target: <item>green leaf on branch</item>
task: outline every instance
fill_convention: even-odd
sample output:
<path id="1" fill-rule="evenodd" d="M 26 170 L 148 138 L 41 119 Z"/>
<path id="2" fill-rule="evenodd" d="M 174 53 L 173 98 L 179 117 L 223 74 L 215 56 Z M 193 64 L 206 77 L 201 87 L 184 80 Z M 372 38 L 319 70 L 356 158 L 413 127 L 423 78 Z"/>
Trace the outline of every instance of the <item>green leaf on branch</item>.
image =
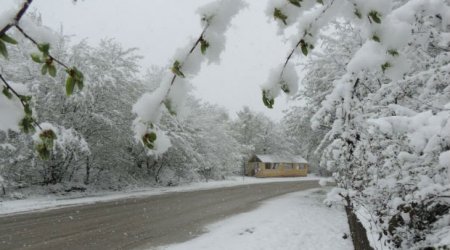
<path id="1" fill-rule="evenodd" d="M 36 149 L 39 155 L 39 157 L 43 160 L 48 160 L 50 157 L 54 144 L 54 140 L 58 139 L 57 138 L 56 134 L 50 129 L 48 129 L 43 131 L 39 134 L 39 138 L 40 138 L 42 142 L 37 145 Z"/>
<path id="2" fill-rule="evenodd" d="M 388 54 L 395 57 L 395 56 L 399 56 L 399 54 L 397 50 L 393 49 L 389 49 L 387 52 Z"/>
<path id="3" fill-rule="evenodd" d="M 181 63 L 177 60 L 176 60 L 173 65 L 171 69 L 171 70 L 174 74 L 183 78 L 185 77 L 185 76 L 181 70 Z"/>
<path id="4" fill-rule="evenodd" d="M 77 88 L 81 91 L 82 90 L 84 86 L 84 82 L 82 81 L 76 81 L 76 84 Z"/>
<path id="5" fill-rule="evenodd" d="M 39 135 L 39 138 L 42 140 L 43 144 L 44 144 L 50 148 L 53 148 L 54 142 L 57 138 L 56 134 L 50 129 L 42 131 Z"/>
<path id="6" fill-rule="evenodd" d="M 73 92 L 75 84 L 74 78 L 71 76 L 69 76 L 66 81 L 66 95 L 69 96 L 73 94 Z"/>
<path id="7" fill-rule="evenodd" d="M 306 56 L 308 55 L 308 50 L 307 46 L 301 46 L 302 53 Z"/>
<path id="8" fill-rule="evenodd" d="M 5 43 L 16 44 L 17 44 L 17 41 L 11 37 L 5 34 L 4 34 L 0 36 L 0 54 L 6 59 L 8 59 L 8 53 L 7 48 Z"/>
<path id="9" fill-rule="evenodd" d="M 10 91 L 8 87 L 4 86 L 3 89 L 2 93 L 9 99 L 13 98 L 12 97 L 12 93 Z"/>
<path id="10" fill-rule="evenodd" d="M 172 102 L 170 99 L 165 99 L 163 103 L 164 103 L 165 106 L 171 115 L 175 115 L 177 114 L 175 110 L 173 109 Z"/>
<path id="11" fill-rule="evenodd" d="M 51 152 L 47 145 L 43 144 L 45 143 L 41 143 L 36 146 L 36 150 L 38 153 L 39 157 L 43 160 L 48 160 L 50 158 Z"/>
<path id="12" fill-rule="evenodd" d="M 151 132 L 146 135 L 148 135 L 148 139 L 153 142 L 157 139 L 157 137 L 156 133 L 152 132 Z"/>
<path id="13" fill-rule="evenodd" d="M 391 67 L 391 64 L 389 62 L 385 62 L 385 63 L 381 65 L 382 72 L 385 73 L 386 70 Z"/>
<path id="14" fill-rule="evenodd" d="M 300 4 L 302 0 L 288 0 L 290 3 L 298 7 L 301 7 L 301 4 Z"/>
<path id="15" fill-rule="evenodd" d="M 44 44 L 40 44 L 39 43 L 38 48 L 43 54 L 45 58 L 46 57 L 49 55 L 50 44 L 46 43 L 42 43 Z"/>
<path id="16" fill-rule="evenodd" d="M 370 19 L 377 23 L 381 23 L 381 16 L 378 12 L 373 10 L 374 11 L 370 11 L 368 15 L 369 15 Z"/>
<path id="17" fill-rule="evenodd" d="M 56 68 L 53 64 L 49 64 L 48 67 L 48 72 L 50 76 L 55 77 L 56 75 Z"/>
<path id="18" fill-rule="evenodd" d="M 39 136 L 42 140 L 46 139 L 50 139 L 53 140 L 57 139 L 57 137 L 53 130 L 49 129 L 48 130 L 44 130 Z"/>
<path id="19" fill-rule="evenodd" d="M 11 37 L 5 34 L 4 34 L 0 36 L 0 40 L 1 40 L 7 43 L 14 44 L 14 45 L 17 44 L 17 41 Z"/>
<path id="20" fill-rule="evenodd" d="M 37 63 L 43 63 L 43 60 L 42 60 L 40 55 L 36 53 L 32 53 L 31 56 L 32 60 Z"/>
<path id="21" fill-rule="evenodd" d="M 73 67 L 73 69 L 75 72 L 75 76 L 76 84 L 79 90 L 81 91 L 83 89 L 84 85 L 84 76 L 81 71 L 80 71 L 75 67 Z"/>
<path id="22" fill-rule="evenodd" d="M 151 133 L 146 133 L 142 138 L 143 144 L 150 149 L 154 149 L 154 142 L 156 141 L 157 137 L 156 133 L 154 132 L 149 132 Z"/>
<path id="23" fill-rule="evenodd" d="M 36 131 L 33 125 L 34 121 L 33 117 L 30 115 L 25 115 L 25 117 L 19 122 L 19 126 L 21 130 L 25 133 L 28 133 Z"/>
<path id="24" fill-rule="evenodd" d="M 360 11 L 358 10 L 360 9 L 355 8 L 354 12 L 355 16 L 356 16 L 360 19 L 362 19 L 362 15 Z"/>
<path id="25" fill-rule="evenodd" d="M 2 41 L 0 41 L 0 53 L 4 58 L 8 59 L 8 53 L 5 43 Z"/>
<path id="26" fill-rule="evenodd" d="M 27 103 L 31 101 L 32 97 L 30 96 L 21 95 L 20 98 L 20 99 L 22 102 L 26 102 Z"/>
<path id="27" fill-rule="evenodd" d="M 270 96 L 269 92 L 265 90 L 263 90 L 262 93 L 263 96 L 262 97 L 264 105 L 269 108 L 272 109 L 274 104 L 274 98 Z"/>
<path id="28" fill-rule="evenodd" d="M 24 108 L 24 114 L 25 112 L 26 116 L 30 116 L 31 118 L 32 114 L 32 110 L 30 105 L 31 99 L 33 97 L 29 96 L 20 95 L 19 97 L 22 103 Z"/>
<path id="29" fill-rule="evenodd" d="M 32 111 L 31 107 L 29 103 L 24 103 L 24 111 L 26 115 L 32 116 Z"/>
<path id="30" fill-rule="evenodd" d="M 281 9 L 276 8 L 275 7 L 273 15 L 275 19 L 279 19 L 286 25 L 287 25 L 287 21 L 286 21 L 288 17 L 280 10 Z"/>
<path id="31" fill-rule="evenodd" d="M 283 92 L 287 94 L 290 93 L 290 90 L 288 85 L 284 82 L 281 83 L 281 88 Z"/>
<path id="32" fill-rule="evenodd" d="M 67 69 L 66 70 L 66 71 L 69 75 L 66 81 L 66 94 L 69 96 L 73 94 L 74 87 L 77 86 L 78 90 L 82 90 L 84 86 L 84 76 L 81 71 L 80 71 L 75 67 Z"/>
<path id="33" fill-rule="evenodd" d="M 44 64 L 41 69 L 41 73 L 42 75 L 46 75 L 48 71 L 49 67 L 47 64 Z"/>
<path id="34" fill-rule="evenodd" d="M 308 55 L 308 45 L 303 39 L 301 40 L 300 41 L 300 45 L 302 53 L 306 56 Z"/>
<path id="35" fill-rule="evenodd" d="M 201 49 L 201 53 L 204 54 L 205 54 L 207 49 L 209 46 L 209 45 L 208 41 L 207 41 L 202 38 L 200 39 Z"/>
<path id="36" fill-rule="evenodd" d="M 377 42 L 381 42 L 381 40 L 378 35 L 374 34 L 372 37 L 373 40 Z"/>

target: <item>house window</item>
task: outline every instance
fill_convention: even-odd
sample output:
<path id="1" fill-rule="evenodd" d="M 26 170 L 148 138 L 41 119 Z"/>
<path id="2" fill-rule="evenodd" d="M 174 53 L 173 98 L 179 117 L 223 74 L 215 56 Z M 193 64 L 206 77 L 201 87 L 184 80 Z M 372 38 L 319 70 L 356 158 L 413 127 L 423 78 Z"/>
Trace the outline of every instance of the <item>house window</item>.
<path id="1" fill-rule="evenodd" d="M 284 168 L 287 169 L 293 169 L 293 164 L 291 163 L 284 163 Z"/>
<path id="2" fill-rule="evenodd" d="M 265 163 L 265 169 L 271 169 L 271 165 L 273 164 L 269 163 Z"/>

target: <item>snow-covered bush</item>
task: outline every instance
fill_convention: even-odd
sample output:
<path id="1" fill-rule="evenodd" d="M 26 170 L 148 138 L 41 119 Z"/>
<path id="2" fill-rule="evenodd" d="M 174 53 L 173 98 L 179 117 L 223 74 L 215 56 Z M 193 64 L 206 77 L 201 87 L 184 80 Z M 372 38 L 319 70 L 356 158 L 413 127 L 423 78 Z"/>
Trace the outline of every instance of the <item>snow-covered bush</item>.
<path id="1" fill-rule="evenodd" d="M 40 171 L 44 184 L 55 184 L 63 182 L 65 180 L 70 181 L 74 181 L 73 179 L 80 169 L 80 161 L 84 161 L 85 157 L 90 154 L 89 146 L 82 136 L 73 129 L 66 129 L 62 127 L 57 127 L 48 123 L 41 123 L 42 132 L 37 132 L 33 135 L 33 139 L 37 148 L 37 152 L 40 156 L 36 163 L 37 167 Z M 78 180 L 80 183 L 82 180 Z"/>

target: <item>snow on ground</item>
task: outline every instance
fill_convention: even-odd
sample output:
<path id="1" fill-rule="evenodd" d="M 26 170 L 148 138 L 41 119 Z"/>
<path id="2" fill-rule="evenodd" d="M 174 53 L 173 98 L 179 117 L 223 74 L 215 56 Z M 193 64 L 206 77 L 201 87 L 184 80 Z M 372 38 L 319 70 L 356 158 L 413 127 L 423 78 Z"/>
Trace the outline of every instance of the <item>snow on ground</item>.
<path id="1" fill-rule="evenodd" d="M 21 200 L 0 201 L 0 216 L 15 213 L 20 213 L 38 210 L 46 210 L 69 206 L 84 204 L 90 204 L 98 202 L 103 202 L 120 199 L 142 197 L 163 194 L 173 192 L 183 192 L 218 188 L 252 184 L 275 182 L 284 182 L 306 180 L 319 180 L 323 178 L 312 175 L 307 177 L 277 178 L 236 177 L 225 180 L 194 183 L 171 187 L 154 187 L 142 189 L 137 189 L 118 192 L 101 192 L 93 194 L 94 195 L 79 198 L 79 194 L 64 195 L 66 196 L 50 195 L 37 197 L 33 197 Z"/>
<path id="2" fill-rule="evenodd" d="M 342 250 L 353 249 L 351 238 L 343 239 L 344 233 L 349 235 L 349 228 L 343 207 L 328 207 L 323 204 L 328 188 L 321 188 L 284 195 L 265 202 L 258 208 L 250 212 L 240 214 L 211 225 L 207 227 L 208 232 L 190 241 L 158 248 L 160 250 L 212 249 L 217 250 L 223 249 L 258 250 L 275 250 L 279 249 L 286 250 L 316 250 Z"/>

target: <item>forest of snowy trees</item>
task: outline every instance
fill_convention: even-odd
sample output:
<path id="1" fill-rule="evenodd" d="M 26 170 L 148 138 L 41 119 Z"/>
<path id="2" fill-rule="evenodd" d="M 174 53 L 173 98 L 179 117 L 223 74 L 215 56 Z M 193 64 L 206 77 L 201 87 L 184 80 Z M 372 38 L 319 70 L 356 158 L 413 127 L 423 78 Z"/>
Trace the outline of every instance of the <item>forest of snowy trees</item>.
<path id="1" fill-rule="evenodd" d="M 156 68 L 149 69 L 144 76 L 138 76 L 140 58 L 135 49 L 126 49 L 112 40 L 104 40 L 96 47 L 91 47 L 84 42 L 68 47 L 68 38 L 54 33 L 59 38 L 52 51 L 53 55 L 80 68 L 86 77 L 86 85 L 82 91 L 68 98 L 63 87 L 65 80 L 62 72 L 53 78 L 41 75 L 39 65 L 28 59 L 28 52 L 34 49 L 33 45 L 26 41 L 20 41 L 18 46 L 9 48 L 9 59 L 2 62 L 2 75 L 14 83 L 26 82 L 27 93 L 33 97 L 33 107 L 37 120 L 50 124 L 59 124 L 52 127 L 59 132 L 50 159 L 42 159 L 35 149 L 32 137 L 28 134 L 13 130 L 1 131 L 1 166 L 2 186 L 10 188 L 34 185 L 63 184 L 65 188 L 93 185 L 98 188 L 119 189 L 128 185 L 137 185 L 157 183 L 164 185 L 175 185 L 179 182 L 213 179 L 222 179 L 233 174 L 241 174 L 244 161 L 253 153 L 275 153 L 289 150 L 293 146 L 288 144 L 281 127 L 264 115 L 253 111 L 246 107 L 232 120 L 224 108 L 202 102 L 192 96 L 188 97 L 183 111 L 186 115 L 176 117 L 167 112 L 163 113 L 160 126 L 166 130 L 172 146 L 163 154 L 156 156 L 147 154 L 144 146 L 134 140 L 131 128 L 133 117 L 131 110 L 140 93 L 153 90 L 158 86 L 162 73 L 162 69 Z M 4 101 L 9 101 L 3 96 Z"/>
<path id="2" fill-rule="evenodd" d="M 381 247 L 406 249 L 432 247 L 444 249 L 450 242 L 450 4 L 447 0 L 272 0 L 267 7 L 267 15 L 277 23 L 280 35 L 285 36 L 293 48 L 261 87 L 263 104 L 270 108 L 277 104 L 277 97 L 283 93 L 303 103 L 288 110 L 279 124 L 245 107 L 232 119 L 224 108 L 203 102 L 189 94 L 189 79 L 198 73 L 203 62 L 218 63 L 226 41 L 225 33 L 231 20 L 246 4 L 239 0 L 224 0 L 208 4 L 198 12 L 203 24 L 203 32 L 176 52 L 169 69 L 151 68 L 144 75 L 139 65 L 141 55 L 134 49 L 124 48 L 115 40 L 103 40 L 99 46 L 93 47 L 84 42 L 69 46 L 69 38 L 42 25 L 38 15 L 31 13 L 20 16 L 17 9 L 0 15 L 0 74 L 3 93 L 0 97 L 0 183 L 2 191 L 49 185 L 64 189 L 83 189 L 89 186 L 106 189 L 119 189 L 125 186 L 149 184 L 175 185 L 179 182 L 218 179 L 242 172 L 243 163 L 252 153 L 270 153 L 303 154 L 320 174 L 332 173 L 338 186 L 329 195 L 327 203 L 342 202 L 355 212 L 362 211 L 370 217 L 371 229 Z M 297 74 L 300 70 L 306 73 L 302 80 Z"/>
<path id="3" fill-rule="evenodd" d="M 134 140 L 131 127 L 133 120 L 132 107 L 141 93 L 153 90 L 158 87 L 164 70 L 156 67 L 149 69 L 141 77 L 139 64 L 141 57 L 135 49 L 126 49 L 113 40 L 104 40 L 96 47 L 92 47 L 83 42 L 70 46 L 69 38 L 52 31 L 52 36 L 55 41 L 52 45 L 52 55 L 80 69 L 85 76 L 85 87 L 80 91 L 67 98 L 64 86 L 66 80 L 64 72 L 60 72 L 54 77 L 41 74 L 39 65 L 29 59 L 29 55 L 35 49 L 34 45 L 14 32 L 10 34 L 18 39 L 18 45 L 8 47 L 8 60 L 2 60 L 1 74 L 12 83 L 26 83 L 27 95 L 32 96 L 34 118 L 52 128 L 58 135 L 49 159 L 43 159 L 36 151 L 36 146 L 31 135 L 15 130 L 1 131 L 1 162 L 0 175 L 4 189 L 27 188 L 36 185 L 60 184 L 52 189 L 84 189 L 88 185 L 104 189 L 119 189 L 132 185 L 156 184 L 167 185 L 175 185 L 180 182 L 214 179 L 221 179 L 234 174 L 242 174 L 244 161 L 253 153 L 267 153 L 290 152 L 292 147 L 283 128 L 263 114 L 255 112 L 246 107 L 232 120 L 224 108 L 203 102 L 192 96 L 187 97 L 182 115 L 174 116 L 167 111 L 162 114 L 160 125 L 167 133 L 172 146 L 162 155 L 148 155 L 144 146 Z M 40 26 L 39 17 L 32 17 L 33 22 Z M 2 105 L 10 100 L 2 94 Z"/>

